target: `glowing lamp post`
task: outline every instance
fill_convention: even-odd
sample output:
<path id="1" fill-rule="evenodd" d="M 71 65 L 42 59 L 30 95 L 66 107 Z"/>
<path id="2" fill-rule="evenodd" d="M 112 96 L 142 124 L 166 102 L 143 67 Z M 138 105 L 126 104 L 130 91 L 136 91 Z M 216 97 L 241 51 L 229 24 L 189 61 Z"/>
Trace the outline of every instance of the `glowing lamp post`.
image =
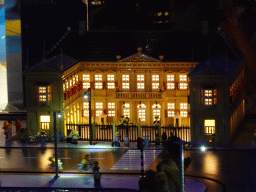
<path id="1" fill-rule="evenodd" d="M 185 142 L 181 140 L 180 141 L 174 142 L 172 143 L 178 143 L 180 147 L 180 175 L 181 187 L 180 191 L 183 192 L 185 191 L 184 186 L 184 182 L 185 178 L 184 180 L 185 175 L 184 164 L 184 144 L 193 144 L 202 145 L 202 143 L 192 142 Z M 201 152 L 202 150 L 203 152 L 207 149 L 206 148 L 205 146 L 201 146 L 200 150 L 201 148 Z"/>
<path id="2" fill-rule="evenodd" d="M 53 112 L 54 122 L 54 137 L 55 153 L 55 174 L 56 172 L 55 177 L 56 178 L 60 177 L 58 175 L 59 170 L 58 172 L 58 160 L 57 145 L 57 127 L 56 123 L 57 125 L 56 120 L 57 122 L 56 117 L 57 116 L 58 118 L 62 118 L 60 117 L 62 116 L 60 112 Z"/>
<path id="3" fill-rule="evenodd" d="M 89 103 L 89 124 L 90 138 L 90 145 L 92 145 L 93 136 L 91 122 L 91 88 L 87 88 L 89 89 L 85 92 L 84 93 L 84 98 L 88 99 Z"/>
<path id="4" fill-rule="evenodd" d="M 89 31 L 89 19 L 88 6 L 88 0 L 82 0 L 82 2 L 86 4 L 87 12 L 87 31 Z"/>

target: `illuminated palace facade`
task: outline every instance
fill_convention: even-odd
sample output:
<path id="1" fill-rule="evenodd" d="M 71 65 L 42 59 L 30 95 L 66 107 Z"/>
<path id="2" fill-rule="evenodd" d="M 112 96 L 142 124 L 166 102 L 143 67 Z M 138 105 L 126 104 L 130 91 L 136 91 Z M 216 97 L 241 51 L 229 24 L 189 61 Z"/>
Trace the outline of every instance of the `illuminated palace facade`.
<path id="1" fill-rule="evenodd" d="M 190 126 L 189 112 L 190 108 L 189 101 L 188 74 L 191 68 L 195 67 L 198 63 L 194 62 L 162 62 L 163 56 L 161 56 L 157 59 L 144 54 L 138 48 L 138 53 L 123 59 L 118 54 L 116 62 L 80 62 L 70 68 L 64 72 L 63 77 L 64 109 L 64 124 L 89 124 L 89 104 L 88 99 L 82 97 L 89 87 L 91 88 L 91 96 L 92 122 L 99 125 L 104 124 L 120 124 L 123 117 L 129 117 L 130 123 L 136 125 L 140 122 L 141 125 L 153 126 L 155 121 L 160 121 L 162 126 Z"/>

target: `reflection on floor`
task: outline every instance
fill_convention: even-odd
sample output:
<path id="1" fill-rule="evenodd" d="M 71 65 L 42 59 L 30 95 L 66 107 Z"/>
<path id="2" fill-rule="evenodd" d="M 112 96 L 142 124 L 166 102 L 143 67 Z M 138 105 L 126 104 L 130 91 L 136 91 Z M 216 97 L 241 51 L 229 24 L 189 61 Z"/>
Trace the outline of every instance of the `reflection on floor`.
<path id="1" fill-rule="evenodd" d="M 109 169 L 113 170 L 141 170 L 141 151 L 139 150 L 129 150 L 113 165 L 113 167 Z M 154 160 L 162 151 L 163 150 L 145 150 L 143 151 L 144 165 L 144 169 L 147 169 Z"/>

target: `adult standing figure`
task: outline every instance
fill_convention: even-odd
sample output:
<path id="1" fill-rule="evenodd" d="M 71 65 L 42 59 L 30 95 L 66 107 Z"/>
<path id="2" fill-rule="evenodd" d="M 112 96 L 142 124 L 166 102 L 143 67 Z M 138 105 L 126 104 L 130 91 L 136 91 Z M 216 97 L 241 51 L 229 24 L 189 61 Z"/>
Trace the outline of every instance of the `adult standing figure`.
<path id="1" fill-rule="evenodd" d="M 17 119 L 15 124 L 16 128 L 16 134 L 20 133 L 21 131 L 21 123 L 20 119 Z"/>
<path id="2" fill-rule="evenodd" d="M 4 124 L 4 126 L 3 126 L 5 137 L 6 135 L 5 139 L 8 140 L 8 135 L 9 137 L 8 133 L 9 125 L 8 121 L 5 121 Z"/>
<path id="3" fill-rule="evenodd" d="M 92 166 L 94 178 L 94 183 L 95 187 L 101 187 L 100 181 L 101 175 L 99 171 L 100 167 L 99 168 L 99 163 L 96 161 L 94 161 L 94 165 Z"/>
<path id="4" fill-rule="evenodd" d="M 162 137 L 162 146 L 166 146 L 165 145 L 167 141 L 167 136 L 166 132 L 163 132 Z"/>

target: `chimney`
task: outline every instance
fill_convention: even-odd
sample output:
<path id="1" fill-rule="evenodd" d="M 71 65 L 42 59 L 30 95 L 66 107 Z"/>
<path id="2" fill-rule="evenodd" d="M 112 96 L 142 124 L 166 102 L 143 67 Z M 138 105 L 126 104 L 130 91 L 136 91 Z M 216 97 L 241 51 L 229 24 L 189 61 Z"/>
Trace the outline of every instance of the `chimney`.
<path id="1" fill-rule="evenodd" d="M 159 59 L 162 60 L 164 59 L 164 55 L 159 55 Z"/>
<path id="2" fill-rule="evenodd" d="M 205 37 L 208 33 L 209 31 L 209 21 L 202 21 L 202 33 Z"/>
<path id="3" fill-rule="evenodd" d="M 138 47 L 137 50 L 139 52 L 143 51 L 142 50 L 142 47 Z"/>
<path id="4" fill-rule="evenodd" d="M 82 36 L 85 34 L 86 28 L 86 22 L 84 21 L 79 21 L 79 35 Z"/>
<path id="5" fill-rule="evenodd" d="M 117 60 L 120 60 L 121 56 L 122 55 L 116 55 Z"/>

